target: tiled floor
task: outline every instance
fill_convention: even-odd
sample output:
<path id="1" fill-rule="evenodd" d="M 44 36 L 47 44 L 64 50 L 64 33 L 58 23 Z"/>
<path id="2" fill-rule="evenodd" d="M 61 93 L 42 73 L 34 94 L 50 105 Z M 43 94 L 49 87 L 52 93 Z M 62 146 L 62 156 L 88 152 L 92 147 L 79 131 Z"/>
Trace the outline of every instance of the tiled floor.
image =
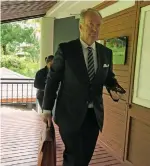
<path id="1" fill-rule="evenodd" d="M 13 108 L 12 108 L 5 107 L 1 108 L 1 143 L 0 147 L 1 153 L 0 152 L 1 160 L 1 166 L 36 166 L 37 164 L 38 145 L 39 143 L 40 133 L 42 129 L 43 125 L 40 118 L 36 112 L 34 111 L 22 111 L 18 109 L 17 110 Z M 119 161 L 110 154 L 101 146 L 99 142 L 98 142 L 93 156 L 91 161 L 90 166 L 124 166 Z M 57 166 L 62 166 L 62 155 L 64 147 L 58 132 L 57 127 L 56 128 L 55 127 L 56 131 L 57 153 Z"/>

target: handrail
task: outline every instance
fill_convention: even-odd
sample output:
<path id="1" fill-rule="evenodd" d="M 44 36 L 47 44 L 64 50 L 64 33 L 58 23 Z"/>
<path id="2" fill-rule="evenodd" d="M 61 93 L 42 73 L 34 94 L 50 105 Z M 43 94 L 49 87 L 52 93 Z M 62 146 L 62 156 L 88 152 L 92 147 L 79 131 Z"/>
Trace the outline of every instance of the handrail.
<path id="1" fill-rule="evenodd" d="M 1 84 L 0 89 L 0 96 L 1 104 L 27 104 L 32 104 L 36 103 L 36 89 L 34 87 L 34 79 L 32 78 L 1 78 L 0 81 Z"/>
<path id="2" fill-rule="evenodd" d="M 33 80 L 34 82 L 34 78 L 0 78 L 0 80 Z"/>

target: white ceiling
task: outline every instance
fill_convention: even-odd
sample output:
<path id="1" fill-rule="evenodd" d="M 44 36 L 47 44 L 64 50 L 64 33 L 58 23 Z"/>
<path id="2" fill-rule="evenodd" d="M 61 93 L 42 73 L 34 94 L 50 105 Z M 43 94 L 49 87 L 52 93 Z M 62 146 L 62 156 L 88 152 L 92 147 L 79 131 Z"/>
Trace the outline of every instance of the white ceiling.
<path id="1" fill-rule="evenodd" d="M 48 17 L 61 18 L 79 15 L 79 14 L 82 9 L 91 8 L 99 4 L 105 0 L 99 0 L 95 1 L 89 0 L 91 1 L 83 0 L 79 1 L 81 0 L 72 1 L 64 0 L 62 2 L 62 0 L 60 1 L 49 10 L 46 15 Z"/>
<path id="2" fill-rule="evenodd" d="M 68 17 L 75 16 L 78 18 L 79 18 L 79 13 L 80 15 L 81 10 L 89 8 L 92 8 L 98 5 L 104 1 L 107 1 L 105 0 L 94 0 L 96 1 L 88 0 L 90 1 L 84 0 L 75 0 L 77 1 L 69 0 L 59 0 L 58 3 L 57 3 L 46 13 L 46 17 L 49 17 L 56 18 L 56 19 Z M 118 0 L 118 2 L 113 4 L 112 5 L 105 8 L 98 12 L 100 12 L 103 18 L 104 17 L 105 17 L 113 14 L 128 8 L 134 6 L 135 2 L 135 0 L 130 1 Z"/>

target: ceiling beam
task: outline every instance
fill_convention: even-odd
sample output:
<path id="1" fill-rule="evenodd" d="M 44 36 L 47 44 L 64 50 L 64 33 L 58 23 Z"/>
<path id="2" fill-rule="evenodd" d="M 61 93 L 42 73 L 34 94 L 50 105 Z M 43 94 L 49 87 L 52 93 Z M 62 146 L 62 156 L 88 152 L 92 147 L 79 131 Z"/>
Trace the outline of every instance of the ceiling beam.
<path id="1" fill-rule="evenodd" d="M 102 2 L 98 5 L 97 5 L 94 7 L 93 8 L 99 11 L 109 6 L 110 6 L 115 3 L 119 1 L 117 0 L 113 0 L 111 1 L 106 1 Z"/>

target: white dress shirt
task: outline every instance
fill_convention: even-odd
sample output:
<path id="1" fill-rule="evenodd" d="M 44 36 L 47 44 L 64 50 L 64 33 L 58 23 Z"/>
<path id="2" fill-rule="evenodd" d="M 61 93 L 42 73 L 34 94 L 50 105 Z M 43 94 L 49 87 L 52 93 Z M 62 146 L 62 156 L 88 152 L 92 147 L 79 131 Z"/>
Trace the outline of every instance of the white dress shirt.
<path id="1" fill-rule="evenodd" d="M 80 40 L 82 47 L 84 57 L 85 61 L 86 67 L 88 67 L 88 47 L 91 47 L 92 49 L 93 54 L 94 64 L 95 74 L 98 66 L 97 61 L 97 56 L 95 42 L 90 46 L 87 45 L 84 41 L 80 39 Z M 88 108 L 93 108 L 93 103 L 90 103 L 88 106 Z"/>
<path id="2" fill-rule="evenodd" d="M 88 48 L 86 47 L 91 47 L 92 49 L 94 62 L 95 73 L 96 71 L 98 66 L 97 63 L 97 58 L 96 49 L 95 42 L 90 46 L 88 46 L 85 42 L 80 39 L 80 40 L 82 47 L 84 57 L 85 61 L 86 67 L 88 67 Z"/>

